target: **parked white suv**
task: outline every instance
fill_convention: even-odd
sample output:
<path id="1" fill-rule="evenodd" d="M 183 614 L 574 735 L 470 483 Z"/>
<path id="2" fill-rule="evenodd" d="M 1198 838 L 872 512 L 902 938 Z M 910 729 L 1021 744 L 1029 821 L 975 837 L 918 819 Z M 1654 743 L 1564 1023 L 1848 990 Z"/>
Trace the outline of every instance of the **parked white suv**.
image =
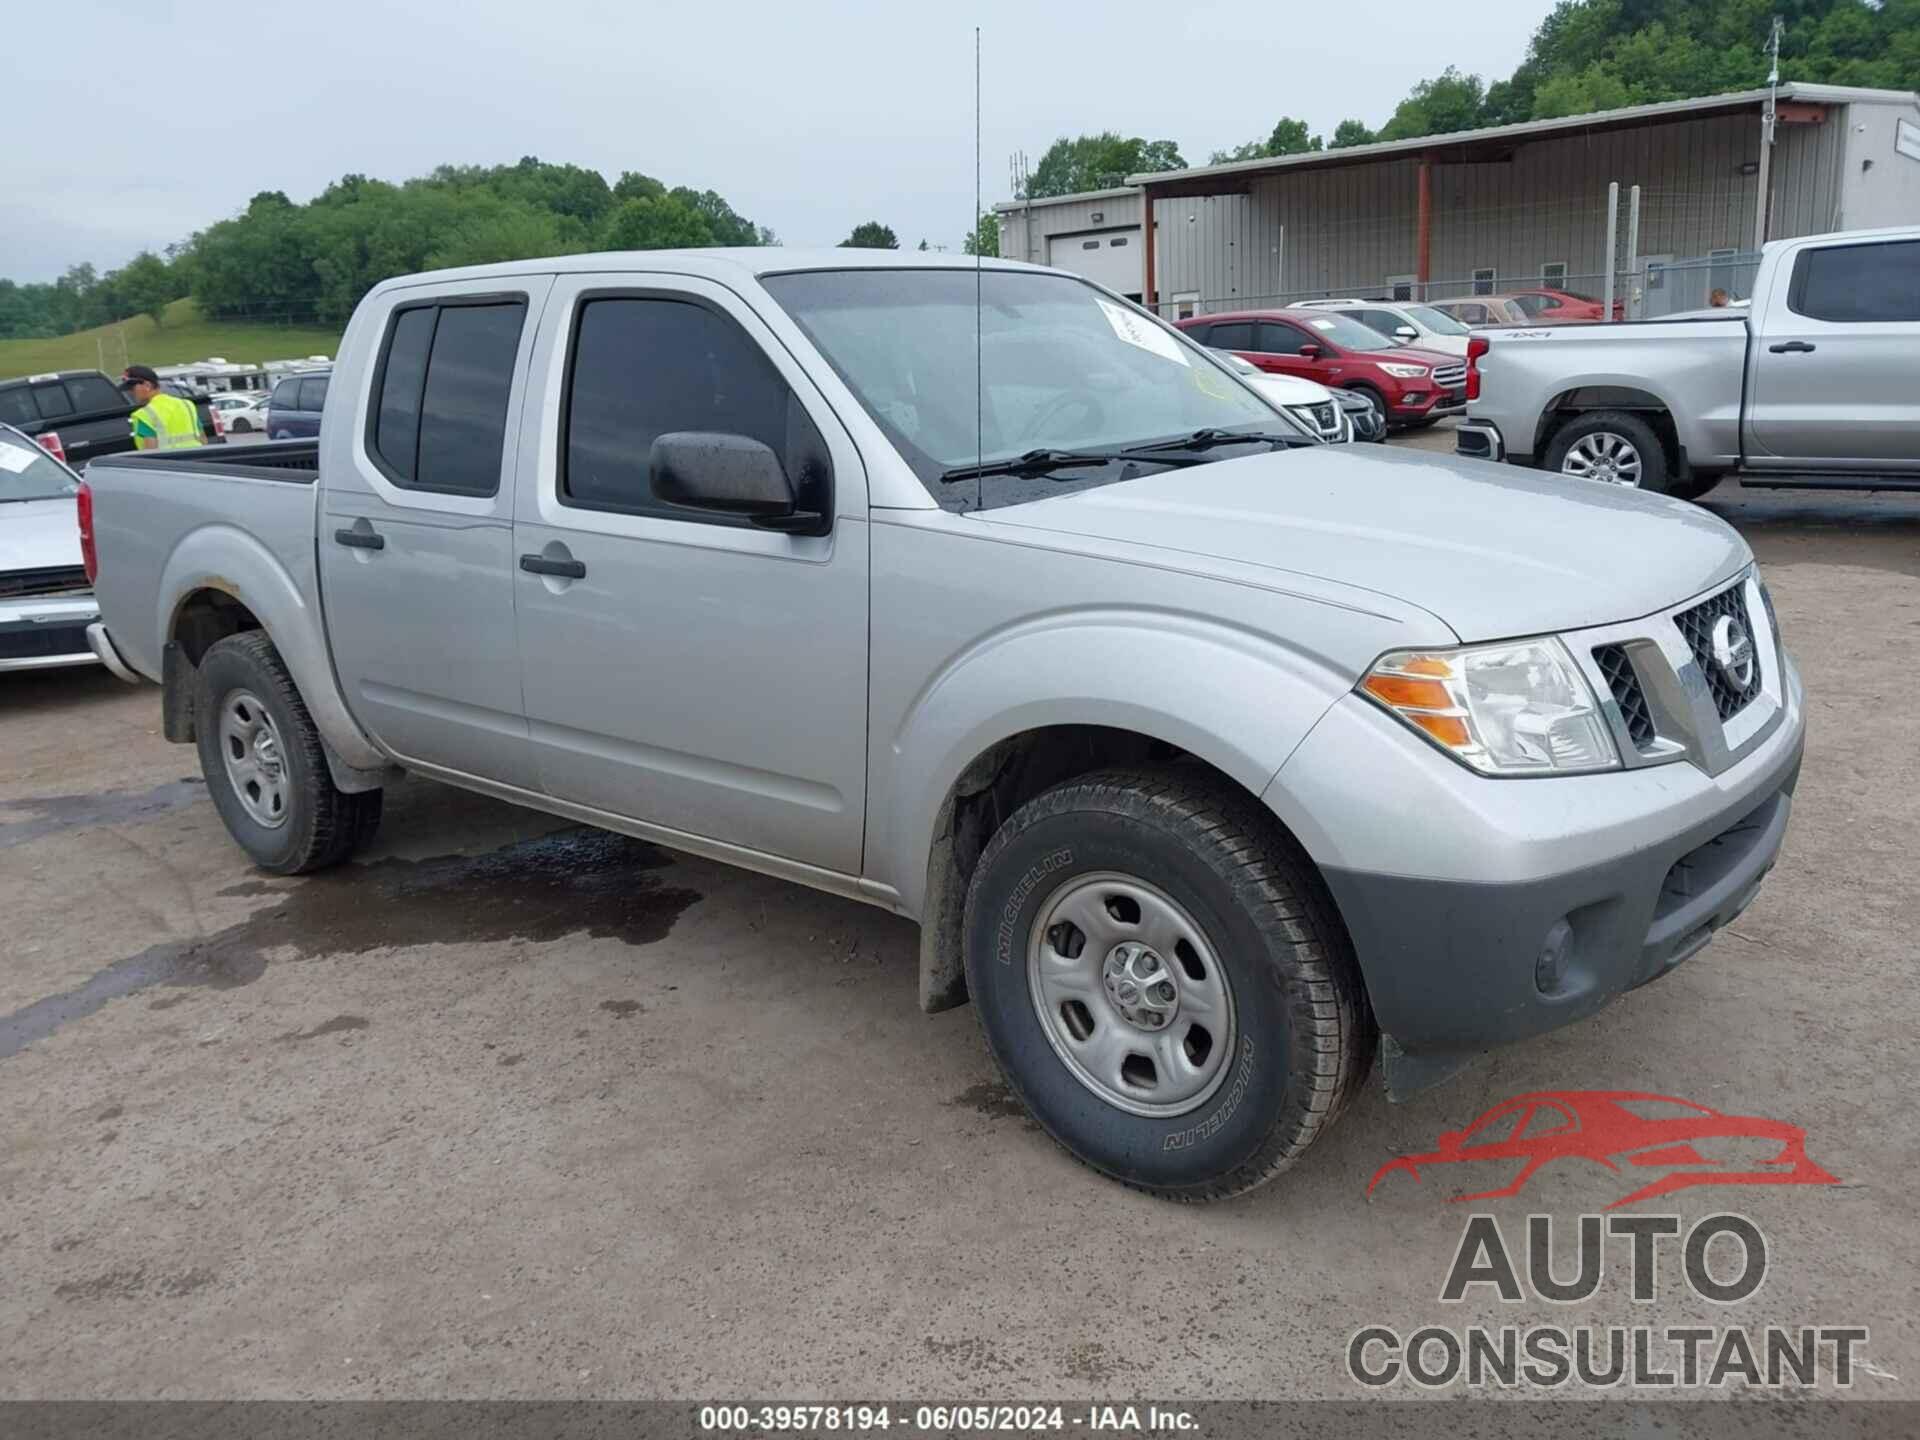
<path id="1" fill-rule="evenodd" d="M 1424 304 L 1340 298 L 1297 302 L 1288 308 L 1339 310 L 1384 335 L 1421 348 L 1465 358 L 1469 327 L 1439 309 Z"/>

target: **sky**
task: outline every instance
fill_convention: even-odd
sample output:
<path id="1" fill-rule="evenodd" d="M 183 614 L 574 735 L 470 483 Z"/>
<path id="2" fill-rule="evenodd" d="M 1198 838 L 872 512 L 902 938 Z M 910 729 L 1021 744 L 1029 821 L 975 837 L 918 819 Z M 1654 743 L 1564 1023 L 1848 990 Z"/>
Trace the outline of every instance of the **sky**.
<path id="1" fill-rule="evenodd" d="M 1323 134 L 1349 116 L 1378 127 L 1413 85 L 1453 63 L 1491 79 L 1511 73 L 1551 0 L 1479 0 L 1469 5 L 1351 0 L 1335 5 L 1177 0 L 947 4 L 675 0 L 466 0 L 462 5 L 358 0 L 252 6 L 77 0 L 18 8 L 7 19 L 11 72 L 0 97 L 5 132 L 16 138 L 0 176 L 0 277 L 48 281 L 81 260 L 103 271 L 241 211 L 254 192 L 276 188 L 303 202 L 345 172 L 401 181 L 444 163 L 505 164 L 527 155 L 712 190 L 789 245 L 833 245 L 868 218 L 890 225 L 904 243 L 958 247 L 969 226 L 974 191 L 974 26 L 982 30 L 981 187 L 985 204 L 1011 197 L 1009 160 L 1019 150 L 1033 163 L 1056 137 L 1105 130 L 1175 140 L 1189 162 L 1267 132 L 1281 115 L 1297 115 Z"/>

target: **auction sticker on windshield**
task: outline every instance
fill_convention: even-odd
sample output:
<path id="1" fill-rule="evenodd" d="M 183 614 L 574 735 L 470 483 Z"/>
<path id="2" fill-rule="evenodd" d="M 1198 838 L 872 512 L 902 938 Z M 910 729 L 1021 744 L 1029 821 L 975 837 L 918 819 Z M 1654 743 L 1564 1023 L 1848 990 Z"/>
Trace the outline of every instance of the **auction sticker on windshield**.
<path id="1" fill-rule="evenodd" d="M 1146 320 L 1129 312 L 1121 307 L 1103 299 L 1097 301 L 1117 336 L 1126 342 L 1184 366 L 1190 363 L 1172 336 Z"/>
<path id="2" fill-rule="evenodd" d="M 0 469 L 13 473 L 23 473 L 37 456 L 33 451 L 7 444 L 0 444 Z"/>

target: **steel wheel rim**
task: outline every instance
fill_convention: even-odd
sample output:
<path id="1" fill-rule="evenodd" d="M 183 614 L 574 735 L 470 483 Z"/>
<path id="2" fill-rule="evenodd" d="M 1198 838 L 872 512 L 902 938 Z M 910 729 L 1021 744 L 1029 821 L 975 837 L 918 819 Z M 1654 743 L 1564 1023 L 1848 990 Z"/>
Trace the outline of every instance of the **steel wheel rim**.
<path id="1" fill-rule="evenodd" d="M 1188 912 L 1156 885 L 1117 871 L 1079 875 L 1057 887 L 1040 907 L 1028 943 L 1029 994 L 1042 1030 L 1069 1073 L 1096 1097 L 1128 1113 L 1151 1117 L 1177 1117 L 1205 1103 L 1224 1081 L 1235 1046 L 1236 1022 L 1232 989 L 1213 945 Z"/>
<path id="2" fill-rule="evenodd" d="M 228 693 L 221 706 L 219 720 L 219 745 L 231 791 L 251 820 L 264 828 L 277 829 L 286 823 L 291 797 L 285 750 L 269 711 L 251 691 L 237 690 Z"/>
<path id="3" fill-rule="evenodd" d="M 1641 484 L 1642 462 L 1638 449 L 1628 438 L 1615 432 L 1599 431 L 1579 438 L 1569 449 L 1561 464 L 1561 472 L 1572 477 L 1637 488 Z"/>

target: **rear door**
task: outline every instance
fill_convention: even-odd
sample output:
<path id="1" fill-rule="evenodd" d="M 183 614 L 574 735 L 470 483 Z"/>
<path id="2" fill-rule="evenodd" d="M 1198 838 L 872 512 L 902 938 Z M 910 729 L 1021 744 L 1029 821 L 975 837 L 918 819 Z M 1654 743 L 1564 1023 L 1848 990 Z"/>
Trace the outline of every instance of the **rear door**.
<path id="1" fill-rule="evenodd" d="M 69 375 L 62 383 L 69 413 L 51 428 L 58 429 L 70 464 L 80 465 L 106 455 L 121 453 L 132 448 L 130 416 L 133 407 L 119 388 L 102 374 Z"/>
<path id="2" fill-rule="evenodd" d="M 1774 267 L 1768 294 L 1756 298 L 1754 327 L 1759 332 L 1750 343 L 1745 456 L 1752 468 L 1774 470 L 1920 470 L 1920 237 L 1848 243 L 1804 242 Z"/>
<path id="3" fill-rule="evenodd" d="M 520 411 L 537 323 L 552 277 L 534 276 L 434 288 L 431 298 L 389 298 L 361 394 L 342 397 L 323 449 L 320 549 L 324 610 L 338 676 L 349 707 L 368 730 L 403 760 L 530 790 L 538 789 L 527 741 L 514 622 L 513 487 Z"/>
<path id="4" fill-rule="evenodd" d="M 690 276 L 565 275 L 556 282 L 535 363 L 540 411 L 529 410 L 514 548 L 525 568 L 514 575 L 529 732 L 542 784 L 552 796 L 675 831 L 849 875 L 860 872 L 866 761 L 868 558 L 865 475 L 852 441 L 810 379 L 760 317 L 732 289 Z M 649 455 L 655 437 L 678 430 L 745 435 L 771 446 L 797 484 L 801 506 L 833 516 L 827 535 L 782 534 L 739 519 L 673 506 L 654 497 Z"/>

